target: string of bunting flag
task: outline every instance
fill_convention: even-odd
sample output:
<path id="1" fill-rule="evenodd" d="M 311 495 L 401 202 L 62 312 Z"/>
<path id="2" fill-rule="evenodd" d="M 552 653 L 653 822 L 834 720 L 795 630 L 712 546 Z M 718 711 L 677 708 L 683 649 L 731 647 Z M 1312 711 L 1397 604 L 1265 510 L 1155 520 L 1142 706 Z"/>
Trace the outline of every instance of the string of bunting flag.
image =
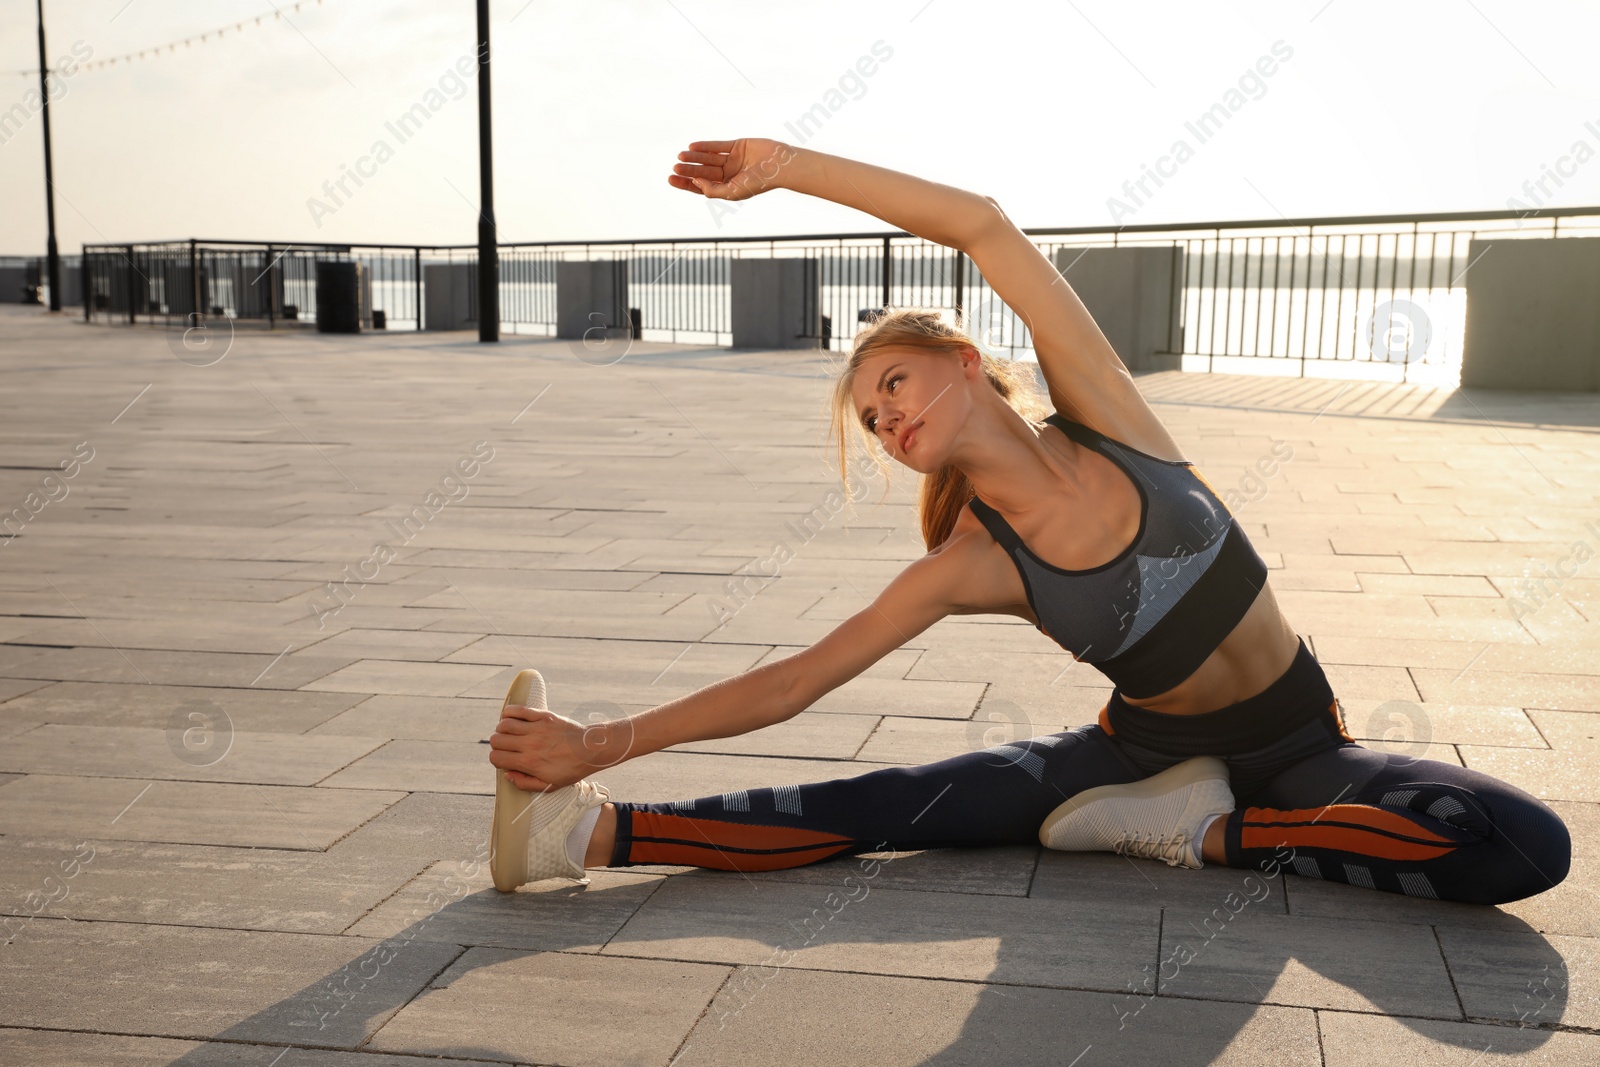
<path id="1" fill-rule="evenodd" d="M 162 44 L 109 57 L 96 59 L 78 64 L 78 69 L 91 70 L 108 68 L 120 64 L 127 64 L 174 53 L 180 48 L 191 48 L 198 44 L 203 46 L 214 38 L 220 42 L 228 31 L 240 36 L 248 30 L 259 28 L 268 23 L 282 20 L 286 10 L 297 14 L 303 7 L 320 6 L 324 0 L 297 0 L 291 4 L 280 6 L 275 5 L 272 10 L 254 17 L 236 21 L 217 28 Z M 40 72 L 35 68 L 9 72 L 18 75 L 37 77 Z"/>

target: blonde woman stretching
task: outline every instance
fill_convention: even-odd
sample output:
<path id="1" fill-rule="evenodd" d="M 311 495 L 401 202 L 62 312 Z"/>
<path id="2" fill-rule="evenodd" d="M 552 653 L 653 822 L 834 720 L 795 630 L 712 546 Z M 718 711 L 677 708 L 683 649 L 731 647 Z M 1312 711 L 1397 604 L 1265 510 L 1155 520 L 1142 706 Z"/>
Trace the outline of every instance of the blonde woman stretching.
<path id="1" fill-rule="evenodd" d="M 991 198 L 862 163 L 763 139 L 693 142 L 668 182 L 690 193 L 736 201 L 780 187 L 838 202 L 969 256 L 998 295 L 1029 324 L 1052 411 L 1046 412 L 1027 365 L 994 360 L 930 310 L 888 311 L 858 334 L 832 395 L 843 477 L 846 422 L 856 425 L 896 461 L 923 475 L 919 518 L 927 549 L 866 606 L 808 649 L 599 729 L 549 712 L 539 672 L 524 669 L 512 684 L 490 751 L 498 779 L 490 865 L 499 890 L 550 877 L 584 878 L 584 868 L 666 863 L 746 871 L 785 868 L 868 851 L 1034 843 L 1065 850 L 1108 850 L 1196 869 L 1206 863 L 1273 869 L 1415 896 L 1484 903 L 1508 902 L 1549 889 L 1567 875 L 1571 838 L 1556 813 L 1528 793 L 1469 768 L 1372 751 L 1353 742 L 1324 671 L 1278 608 L 1264 562 L 1206 478 L 1184 455 L 1068 284 Z M 910 768 L 885 768 L 849 778 L 654 803 L 614 802 L 587 774 L 680 743 L 742 734 L 788 719 L 947 615 L 1001 612 L 1025 619 L 1115 684 L 1097 723 Z"/>

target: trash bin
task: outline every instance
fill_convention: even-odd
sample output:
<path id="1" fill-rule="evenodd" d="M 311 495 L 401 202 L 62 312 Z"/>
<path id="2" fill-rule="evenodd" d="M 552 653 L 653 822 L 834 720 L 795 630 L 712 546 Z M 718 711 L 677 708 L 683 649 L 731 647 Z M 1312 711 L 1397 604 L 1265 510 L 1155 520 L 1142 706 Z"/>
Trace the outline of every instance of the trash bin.
<path id="1" fill-rule="evenodd" d="M 360 320 L 361 264 L 353 260 L 335 261 L 318 260 L 315 265 L 316 279 L 316 328 L 318 332 L 360 333 Z"/>

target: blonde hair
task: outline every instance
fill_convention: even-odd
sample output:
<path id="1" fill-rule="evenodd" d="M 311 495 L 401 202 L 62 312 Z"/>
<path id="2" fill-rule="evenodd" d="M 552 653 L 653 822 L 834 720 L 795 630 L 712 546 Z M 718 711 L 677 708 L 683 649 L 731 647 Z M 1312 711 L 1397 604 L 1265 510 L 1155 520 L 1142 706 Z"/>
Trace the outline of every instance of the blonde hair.
<path id="1" fill-rule="evenodd" d="M 852 500 L 846 457 L 848 451 L 847 426 L 854 426 L 858 439 L 865 444 L 876 444 L 855 414 L 851 388 L 857 371 L 865 360 L 892 346 L 956 355 L 970 347 L 979 353 L 982 370 L 991 385 L 1017 412 L 1033 423 L 1042 420 L 1051 410 L 1029 363 L 997 359 L 976 345 L 963 329 L 946 321 L 944 309 L 910 307 L 888 309 L 856 335 L 851 353 L 841 362 L 831 401 L 830 437 L 839 447 L 839 473 Z M 926 547 L 930 550 L 948 539 L 962 509 L 974 494 L 966 474 L 952 464 L 922 476 L 918 508 L 921 531 Z M 881 448 L 869 450 L 876 468 L 887 479 L 890 467 Z"/>

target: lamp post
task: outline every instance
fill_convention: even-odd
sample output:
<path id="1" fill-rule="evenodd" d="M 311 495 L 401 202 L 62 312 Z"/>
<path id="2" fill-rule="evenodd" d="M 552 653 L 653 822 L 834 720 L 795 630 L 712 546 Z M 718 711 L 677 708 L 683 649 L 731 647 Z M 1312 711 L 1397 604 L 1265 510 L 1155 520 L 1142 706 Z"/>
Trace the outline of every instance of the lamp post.
<path id="1" fill-rule="evenodd" d="M 478 310 L 480 342 L 497 342 L 499 338 L 499 313 L 496 227 L 494 223 L 491 104 L 489 0 L 477 0 L 478 58 L 478 100 L 481 209 L 478 224 Z"/>
<path id="2" fill-rule="evenodd" d="M 56 234 L 53 195 L 53 174 L 50 117 L 50 99 L 48 81 L 48 68 L 43 15 L 43 0 L 37 0 L 40 89 L 42 101 L 47 218 L 47 281 L 49 289 L 49 310 L 56 313 L 61 310 L 60 268 Z"/>

